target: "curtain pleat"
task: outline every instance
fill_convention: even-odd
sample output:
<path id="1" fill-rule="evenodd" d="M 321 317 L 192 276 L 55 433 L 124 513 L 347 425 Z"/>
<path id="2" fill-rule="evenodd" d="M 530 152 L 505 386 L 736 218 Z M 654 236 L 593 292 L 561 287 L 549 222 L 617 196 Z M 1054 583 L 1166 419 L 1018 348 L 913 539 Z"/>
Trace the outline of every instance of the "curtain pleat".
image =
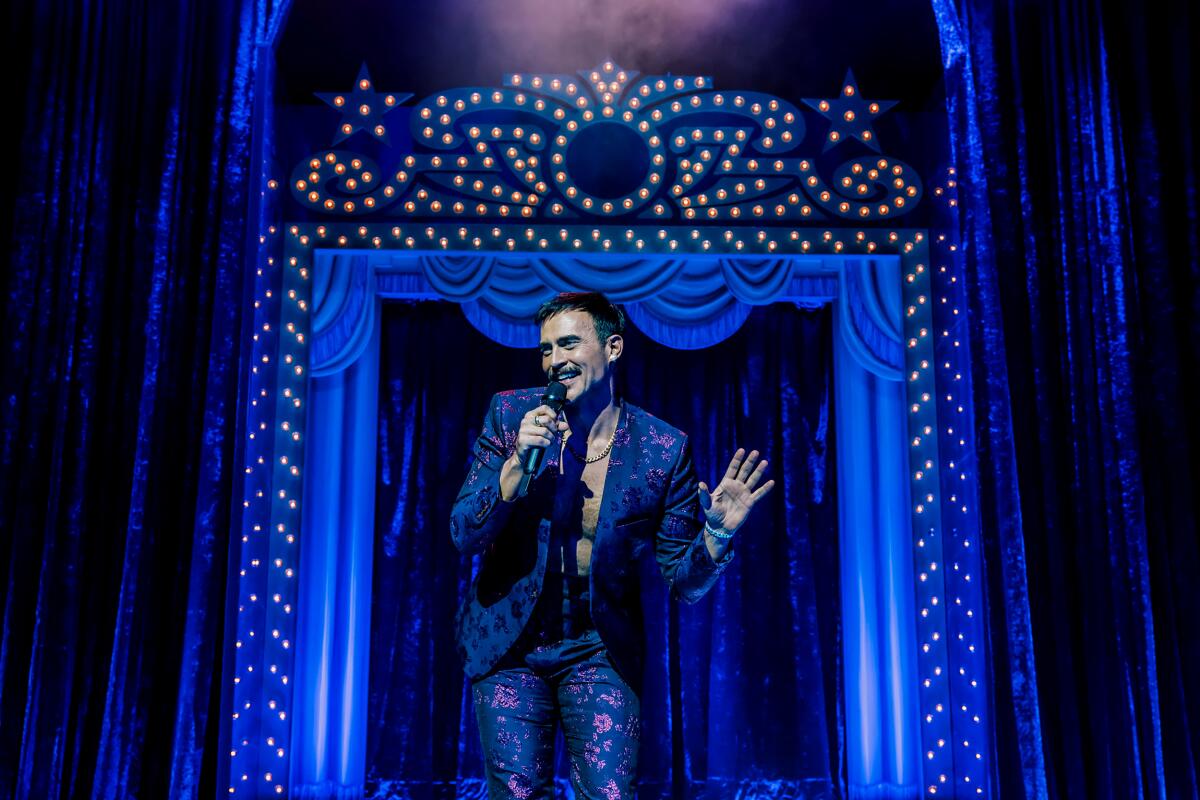
<path id="1" fill-rule="evenodd" d="M 210 797 L 214 795 L 223 620 L 239 379 L 245 370 L 243 341 L 248 200 L 257 191 L 260 169 L 251 164 L 251 110 L 257 48 L 286 12 L 287 4 L 231 0 L 171 3 L 85 0 L 70 3 L 18 2 L 7 8 L 7 41 L 19 119 L 5 125 L 12 178 L 2 208 L 9 249 L 0 314 L 0 614 L 0 798 Z"/>
<path id="2" fill-rule="evenodd" d="M 997 3 L 986 0 L 933 0 L 942 38 L 952 150 L 957 173 L 976 412 L 996 716 L 997 794 L 1005 797 L 1180 798 L 1200 796 L 1200 623 L 1194 611 L 1200 607 L 1200 493 L 1197 356 L 1200 333 L 1200 249 L 1197 245 L 1197 138 L 1191 93 L 1197 23 L 1196 9 L 1181 2 L 1149 5 L 1102 2 Z"/>

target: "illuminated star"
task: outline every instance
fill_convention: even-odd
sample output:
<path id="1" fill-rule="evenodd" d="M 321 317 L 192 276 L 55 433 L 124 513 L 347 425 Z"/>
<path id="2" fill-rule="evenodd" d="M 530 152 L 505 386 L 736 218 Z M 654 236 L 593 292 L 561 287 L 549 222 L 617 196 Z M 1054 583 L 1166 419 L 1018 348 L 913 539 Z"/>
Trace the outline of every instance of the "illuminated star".
<path id="1" fill-rule="evenodd" d="M 872 121 L 897 103 L 893 100 L 869 101 L 862 98 L 851 70 L 847 70 L 842 90 L 836 98 L 816 99 L 805 98 L 803 102 L 830 120 L 832 124 L 827 134 L 823 152 L 827 151 L 851 135 L 878 153 L 880 149 L 871 126 Z"/>
<path id="2" fill-rule="evenodd" d="M 315 93 L 317 97 L 341 112 L 342 116 L 333 144 L 338 144 L 360 130 L 365 129 L 386 145 L 390 143 L 386 127 L 383 121 L 385 115 L 406 100 L 412 97 L 410 93 L 392 94 L 375 92 L 365 62 L 361 67 L 353 89 L 348 93 Z"/>

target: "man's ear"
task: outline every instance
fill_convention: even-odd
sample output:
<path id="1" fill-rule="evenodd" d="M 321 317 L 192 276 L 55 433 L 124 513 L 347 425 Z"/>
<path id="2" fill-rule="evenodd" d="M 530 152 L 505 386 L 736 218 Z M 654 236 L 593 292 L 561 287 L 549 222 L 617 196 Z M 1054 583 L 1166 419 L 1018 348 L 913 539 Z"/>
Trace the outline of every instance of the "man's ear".
<path id="1" fill-rule="evenodd" d="M 624 342 L 622 336 L 614 334 L 608 338 L 606 345 L 607 356 L 610 363 L 615 362 L 622 355 Z"/>

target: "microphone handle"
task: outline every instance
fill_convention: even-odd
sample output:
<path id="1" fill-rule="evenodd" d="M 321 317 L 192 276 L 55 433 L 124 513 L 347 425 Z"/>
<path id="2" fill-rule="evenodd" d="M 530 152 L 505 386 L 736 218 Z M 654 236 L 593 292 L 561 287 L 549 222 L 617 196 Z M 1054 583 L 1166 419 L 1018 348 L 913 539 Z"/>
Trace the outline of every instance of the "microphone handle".
<path id="1" fill-rule="evenodd" d="M 525 461 L 522 465 L 522 475 L 518 488 L 517 497 L 524 496 L 528 489 L 532 479 L 538 472 L 545 454 L 545 448 L 532 448 L 526 455 Z"/>

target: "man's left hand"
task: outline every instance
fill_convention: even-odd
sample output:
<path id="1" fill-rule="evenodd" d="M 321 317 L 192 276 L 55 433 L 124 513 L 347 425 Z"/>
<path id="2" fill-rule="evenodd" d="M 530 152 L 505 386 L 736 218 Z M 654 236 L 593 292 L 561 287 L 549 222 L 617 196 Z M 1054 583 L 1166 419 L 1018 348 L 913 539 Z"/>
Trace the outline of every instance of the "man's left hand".
<path id="1" fill-rule="evenodd" d="M 741 526 L 756 503 L 764 497 L 774 486 L 774 479 L 759 486 L 768 464 L 767 460 L 759 460 L 759 452 L 753 449 L 747 457 L 744 448 L 739 448 L 732 458 L 724 476 L 714 491 L 703 482 L 699 482 L 699 498 L 709 525 L 718 531 L 733 532 Z"/>

